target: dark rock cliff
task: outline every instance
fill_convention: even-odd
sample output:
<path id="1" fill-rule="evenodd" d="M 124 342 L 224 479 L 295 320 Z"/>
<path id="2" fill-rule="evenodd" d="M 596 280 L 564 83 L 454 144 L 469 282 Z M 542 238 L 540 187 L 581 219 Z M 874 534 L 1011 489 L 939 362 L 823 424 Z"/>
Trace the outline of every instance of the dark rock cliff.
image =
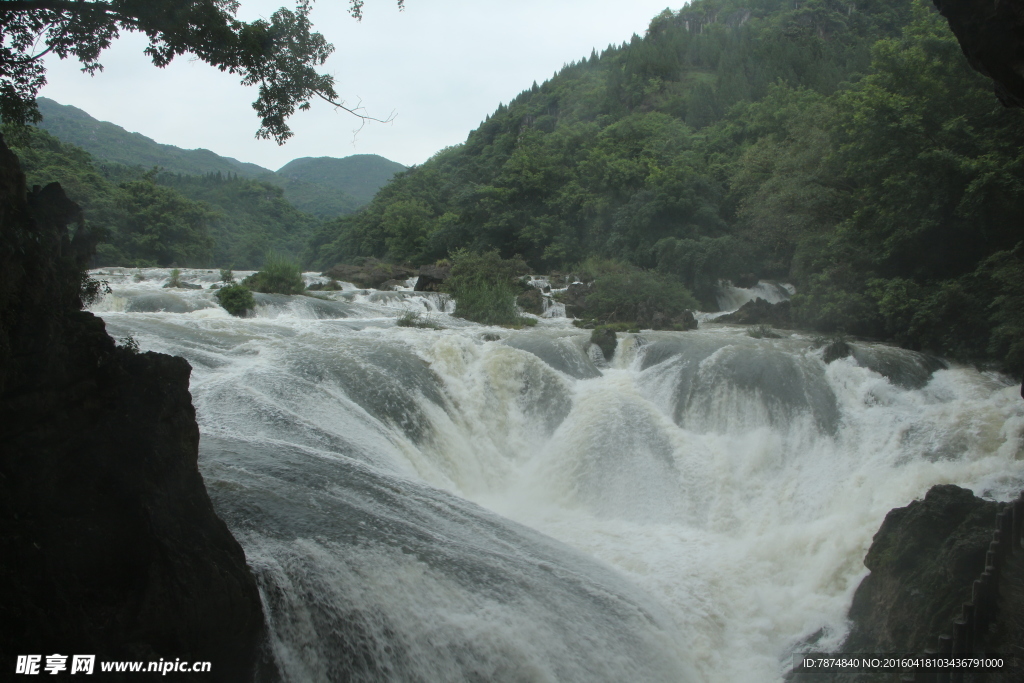
<path id="1" fill-rule="evenodd" d="M 1024 0 L 933 0 L 935 5 L 948 22 L 971 66 L 976 70 L 994 80 L 996 94 L 1005 106 L 1024 107 Z"/>
<path id="2" fill-rule="evenodd" d="M 982 571 L 999 504 L 975 497 L 970 491 L 951 484 L 931 487 L 924 499 L 890 511 L 876 535 L 864 561 L 870 571 L 856 591 L 849 614 L 853 628 L 842 650 L 852 653 L 918 653 L 937 646 L 937 636 L 949 632 L 952 619 L 960 614 L 962 603 L 970 601 L 972 583 Z"/>
<path id="3" fill-rule="evenodd" d="M 212 674 L 176 675 L 175 680 L 251 681 L 264 625 L 257 587 L 241 548 L 214 511 L 197 466 L 199 434 L 188 388 L 191 367 L 181 358 L 118 347 L 106 333 L 102 320 L 80 309 L 81 272 L 95 245 L 80 223 L 79 211 L 56 183 L 28 193 L 17 159 L 0 139 L 0 586 L 0 667 L 10 674 L 18 654 L 96 654 L 98 659 L 211 661 Z"/>

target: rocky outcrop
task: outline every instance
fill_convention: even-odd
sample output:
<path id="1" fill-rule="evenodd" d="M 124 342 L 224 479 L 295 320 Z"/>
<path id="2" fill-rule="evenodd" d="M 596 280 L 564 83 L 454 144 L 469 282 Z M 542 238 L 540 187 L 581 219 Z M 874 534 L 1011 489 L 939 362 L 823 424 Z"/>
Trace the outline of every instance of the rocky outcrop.
<path id="1" fill-rule="evenodd" d="M 863 562 L 870 571 L 856 591 L 849 614 L 852 625 L 850 634 L 842 649 L 846 652 L 905 653 L 922 652 L 927 648 L 934 648 L 937 636 L 948 632 L 951 620 L 960 615 L 962 603 L 970 601 L 972 583 L 983 569 L 995 518 L 1000 505 L 976 497 L 968 490 L 952 485 L 938 485 L 929 490 L 924 499 L 889 511 Z"/>
<path id="2" fill-rule="evenodd" d="M 0 462 L 0 649 L 5 655 L 2 666 L 11 673 L 14 654 L 95 654 L 99 659 L 212 661 L 212 675 L 178 676 L 180 680 L 248 681 L 258 658 L 263 619 L 258 591 L 242 550 L 213 509 L 197 465 L 199 433 L 188 388 L 190 368 L 184 359 L 115 346 L 101 319 L 81 310 L 82 271 L 95 243 L 80 221 L 80 212 L 56 183 L 27 194 L 18 160 L 0 140 Z"/>
<path id="3" fill-rule="evenodd" d="M 677 315 L 670 315 L 661 310 L 657 306 L 650 303 L 641 303 L 637 308 L 637 314 L 636 325 L 643 329 L 685 331 L 698 329 L 698 322 L 692 311 L 686 310 Z"/>
<path id="4" fill-rule="evenodd" d="M 446 265 L 423 265 L 418 268 L 417 273 L 417 281 L 414 288 L 415 291 L 433 291 L 438 292 L 443 291 L 443 283 L 449 276 L 451 271 L 451 267 Z"/>
<path id="5" fill-rule="evenodd" d="M 773 304 L 760 297 L 746 303 L 733 313 L 717 318 L 717 322 L 723 322 L 748 325 L 763 324 L 784 328 L 788 328 L 791 324 L 791 309 L 789 300 Z"/>
<path id="6" fill-rule="evenodd" d="M 527 288 L 516 297 L 516 304 L 526 312 L 536 315 L 541 315 L 544 311 L 544 299 L 543 295 L 539 289 L 535 287 L 527 285 Z"/>
<path id="7" fill-rule="evenodd" d="M 414 271 L 408 268 L 373 259 L 366 259 L 357 264 L 337 264 L 323 273 L 323 275 L 332 279 L 352 283 L 361 289 L 378 289 L 385 283 L 392 280 L 404 281 L 414 276 Z"/>
<path id="8" fill-rule="evenodd" d="M 614 330 L 606 327 L 595 328 L 591 334 L 590 342 L 600 348 L 605 359 L 611 361 L 617 346 L 617 336 Z"/>
<path id="9" fill-rule="evenodd" d="M 1005 106 L 1024 107 L 1024 0 L 981 1 L 977 0 L 933 0 L 935 5 L 948 22 L 971 66 L 976 70 L 994 80 L 995 93 Z"/>
<path id="10" fill-rule="evenodd" d="M 683 331 L 697 329 L 699 323 L 691 310 L 679 310 L 668 301 L 649 296 L 642 300 L 635 300 L 608 313 L 606 308 L 602 314 L 600 306 L 593 306 L 593 294 L 597 291 L 595 283 L 575 282 L 556 295 L 556 299 L 565 304 L 565 316 L 571 318 L 590 319 L 583 327 L 591 328 L 598 325 L 608 325 L 623 324 L 630 328 Z"/>
<path id="11" fill-rule="evenodd" d="M 823 360 L 827 365 L 837 360 L 851 356 L 854 353 L 852 348 L 845 339 L 838 337 L 832 339 L 825 344 L 823 351 Z"/>
<path id="12" fill-rule="evenodd" d="M 590 283 L 574 282 L 567 287 L 560 297 L 565 306 L 565 316 L 571 318 L 577 318 L 584 316 L 586 305 L 586 299 L 594 284 Z"/>

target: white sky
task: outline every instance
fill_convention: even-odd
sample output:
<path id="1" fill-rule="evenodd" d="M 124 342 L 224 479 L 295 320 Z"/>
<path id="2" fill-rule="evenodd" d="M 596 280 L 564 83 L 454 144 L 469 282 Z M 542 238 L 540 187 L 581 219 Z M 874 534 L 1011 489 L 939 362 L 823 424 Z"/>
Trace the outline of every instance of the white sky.
<path id="1" fill-rule="evenodd" d="M 668 0 L 406 0 L 405 12 L 399 12 L 394 0 L 367 0 L 362 23 L 347 15 L 348 0 L 320 0 L 314 5 L 313 24 L 337 49 L 323 70 L 336 76 L 336 90 L 349 106 L 361 101 L 367 113 L 385 119 L 393 109 L 396 116 L 390 124 L 370 123 L 353 139 L 359 120 L 320 101 L 308 112 L 297 112 L 289 122 L 296 135 L 283 146 L 253 138 L 260 122 L 251 106 L 257 95 L 255 88 L 243 88 L 237 79 L 196 60 L 181 57 L 164 70 L 153 67 L 142 53 L 146 41 L 137 34 L 125 34 L 100 58 L 106 70 L 94 78 L 80 73 L 77 61 L 48 59 L 48 83 L 40 95 L 83 109 L 97 119 L 108 121 L 161 142 L 188 149 L 200 148 L 276 170 L 294 158 L 375 153 L 406 165 L 420 164 L 440 149 L 459 142 L 502 102 L 507 103 L 521 91 L 549 78 L 566 63 L 630 39 L 633 33 L 643 34 L 652 18 L 668 6 Z M 292 0 L 242 0 L 239 19 L 267 17 L 282 5 L 292 7 Z M 685 2 L 674 0 L 670 6 L 676 10 Z"/>

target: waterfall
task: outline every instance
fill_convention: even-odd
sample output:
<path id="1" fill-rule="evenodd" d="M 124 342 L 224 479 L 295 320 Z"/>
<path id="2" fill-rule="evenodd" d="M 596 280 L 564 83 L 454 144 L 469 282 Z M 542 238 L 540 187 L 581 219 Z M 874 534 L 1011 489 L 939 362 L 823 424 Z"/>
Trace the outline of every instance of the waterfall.
<path id="1" fill-rule="evenodd" d="M 535 328 L 518 331 L 478 325 L 451 316 L 451 303 L 433 293 L 362 291 L 348 285 L 321 298 L 260 295 L 255 318 L 234 319 L 215 304 L 212 271 L 182 271 L 181 279 L 207 289 L 163 289 L 169 271 L 105 269 L 92 277 L 109 280 L 114 292 L 93 306 L 115 338 L 135 337 L 142 349 L 184 356 L 193 366 L 191 389 L 201 430 L 200 467 L 215 506 L 244 548 L 261 587 L 275 658 L 286 681 L 781 681 L 793 650 L 813 638 L 819 651 L 841 643 L 852 593 L 865 573 L 862 558 L 887 511 L 922 496 L 935 483 L 955 483 L 1000 501 L 1024 488 L 1024 404 L 1010 379 L 879 344 L 853 342 L 854 355 L 826 365 L 808 336 L 753 340 L 742 328 L 705 322 L 698 331 L 620 334 L 617 352 L 607 363 L 594 363 L 588 335 L 561 318 L 541 318 Z M 406 309 L 426 313 L 446 328 L 439 331 L 394 326 Z"/>
<path id="2" fill-rule="evenodd" d="M 724 313 L 737 310 L 744 304 L 759 298 L 763 299 L 770 303 L 778 303 L 789 299 L 791 295 L 796 292 L 792 285 L 767 281 L 759 281 L 755 286 L 748 288 L 737 287 L 726 281 L 721 281 L 718 288 L 717 301 L 720 311 Z"/>

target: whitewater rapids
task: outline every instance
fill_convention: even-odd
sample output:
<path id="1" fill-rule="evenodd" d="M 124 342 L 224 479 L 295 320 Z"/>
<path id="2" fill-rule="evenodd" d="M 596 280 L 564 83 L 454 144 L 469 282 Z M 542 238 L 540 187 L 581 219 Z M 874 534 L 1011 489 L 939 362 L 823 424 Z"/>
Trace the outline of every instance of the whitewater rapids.
<path id="1" fill-rule="evenodd" d="M 715 682 L 781 681 L 793 650 L 813 641 L 816 651 L 836 647 L 846 633 L 845 612 L 865 571 L 862 560 L 886 512 L 922 496 L 933 484 L 956 483 L 991 499 L 1006 500 L 1024 487 L 1024 402 L 1012 380 L 881 345 L 854 344 L 856 355 L 827 365 L 807 336 L 754 340 L 740 327 L 703 323 L 700 331 L 623 334 L 609 364 L 565 318 L 545 318 L 521 332 L 482 326 L 451 317 L 451 304 L 440 295 L 346 289 L 316 298 L 259 295 L 255 318 L 234 319 L 216 305 L 212 290 L 163 289 L 168 270 L 102 269 L 91 274 L 114 289 L 93 307 L 114 338 L 134 338 L 141 348 L 185 357 L 193 367 L 191 390 L 202 434 L 200 466 L 215 506 L 243 546 L 261 588 L 274 657 L 286 681 Z M 410 309 L 446 327 L 442 330 L 396 327 L 397 317 Z M 183 271 L 182 280 L 208 286 L 218 279 L 213 271 Z"/>

